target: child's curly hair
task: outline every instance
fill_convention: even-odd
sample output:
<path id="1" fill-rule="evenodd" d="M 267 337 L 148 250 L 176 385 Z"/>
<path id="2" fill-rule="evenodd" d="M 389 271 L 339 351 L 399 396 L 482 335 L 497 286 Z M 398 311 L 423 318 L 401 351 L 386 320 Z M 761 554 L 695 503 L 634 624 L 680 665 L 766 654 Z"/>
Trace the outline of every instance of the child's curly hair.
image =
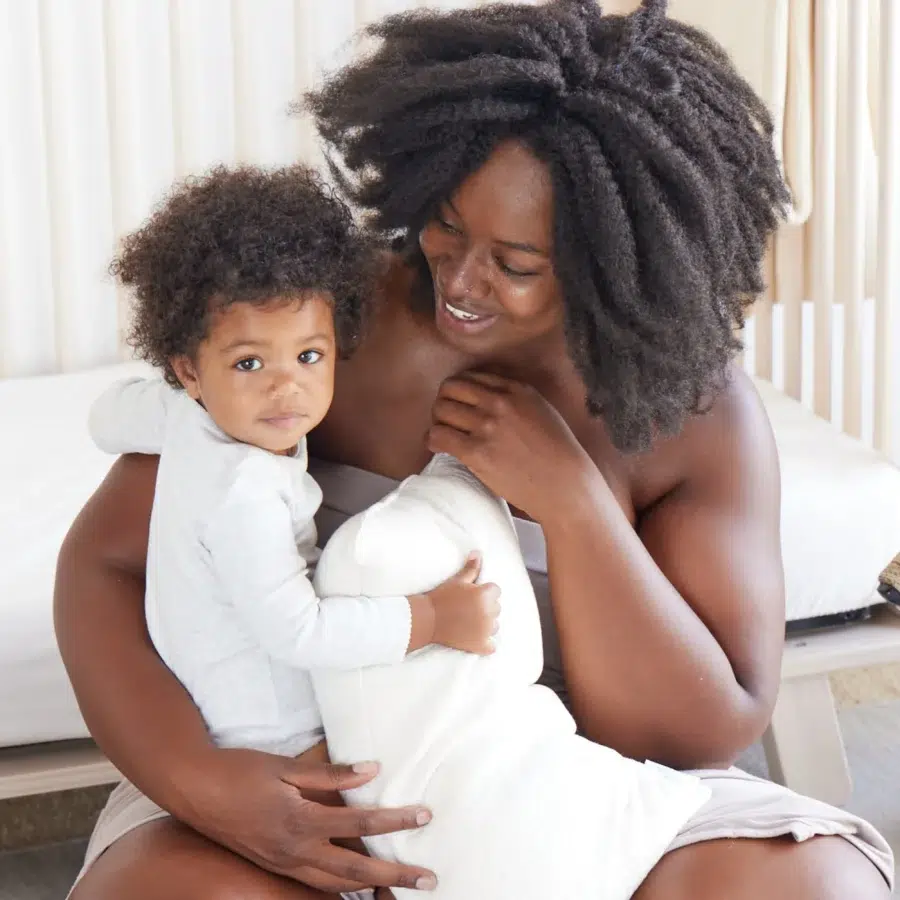
<path id="1" fill-rule="evenodd" d="M 142 228 L 127 236 L 109 272 L 135 293 L 134 318 L 128 340 L 141 358 L 162 369 L 169 384 L 180 385 L 169 362 L 174 356 L 193 355 L 208 332 L 211 314 L 235 302 L 262 303 L 326 291 L 332 298 L 339 349 L 346 355 L 359 337 L 378 258 L 376 242 L 357 228 L 349 207 L 324 183 L 320 175 L 307 166 L 295 165 L 273 171 L 249 166 L 233 168 L 217 167 L 202 177 L 192 177 L 175 186 Z"/>

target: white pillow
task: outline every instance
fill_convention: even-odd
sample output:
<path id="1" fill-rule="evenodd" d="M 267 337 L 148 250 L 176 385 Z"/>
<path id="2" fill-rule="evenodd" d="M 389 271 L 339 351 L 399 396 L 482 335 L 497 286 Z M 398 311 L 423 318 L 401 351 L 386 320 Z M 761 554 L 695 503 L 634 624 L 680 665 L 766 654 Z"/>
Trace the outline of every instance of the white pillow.
<path id="1" fill-rule="evenodd" d="M 882 602 L 876 590 L 879 573 L 900 549 L 900 469 L 879 453 L 836 428 L 763 380 L 755 381 L 773 427 L 780 460 L 782 489 L 781 526 L 786 592 L 786 619 L 792 621 L 854 610 Z"/>
<path id="2" fill-rule="evenodd" d="M 333 761 L 379 760 L 383 768 L 377 780 L 345 797 L 350 804 L 394 806 L 424 803 L 434 811 L 433 822 L 420 831 L 367 838 L 372 854 L 432 868 L 440 881 L 434 900 L 545 900 L 549 897 L 588 897 L 592 900 L 628 900 L 683 825 L 710 796 L 700 780 L 650 763 L 640 764 L 577 736 L 575 723 L 555 694 L 535 682 L 542 668 L 540 627 L 534 594 L 519 549 L 508 508 L 453 459 L 437 456 L 421 475 L 406 480 L 384 500 L 343 524 L 326 545 L 315 576 L 319 596 L 408 594 L 430 589 L 459 569 L 472 549 L 483 552 L 482 580 L 500 584 L 502 611 L 497 653 L 486 659 L 440 647 L 429 647 L 410 655 L 402 665 L 312 673 Z M 394 890 L 398 900 L 422 896 L 416 891 Z"/>

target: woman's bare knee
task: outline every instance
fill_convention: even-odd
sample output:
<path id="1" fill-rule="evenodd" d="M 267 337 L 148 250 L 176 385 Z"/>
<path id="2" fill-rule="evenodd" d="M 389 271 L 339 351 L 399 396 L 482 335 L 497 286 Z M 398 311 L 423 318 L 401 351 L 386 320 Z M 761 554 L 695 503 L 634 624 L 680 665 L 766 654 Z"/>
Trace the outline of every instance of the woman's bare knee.
<path id="1" fill-rule="evenodd" d="M 321 893 L 289 880 L 269 873 L 175 822 L 165 819 L 142 826 L 119 840 L 92 865 L 73 893 L 71 900 L 159 900 L 335 900 Z"/>
<path id="2" fill-rule="evenodd" d="M 674 851 L 663 858 L 634 896 L 632 900 L 720 900 L 723 896 L 733 900 L 844 900 L 887 900 L 890 895 L 886 882 L 875 866 L 850 843 L 839 837 L 821 837 L 800 844 L 789 838 L 769 840 L 722 840 L 693 845 Z"/>

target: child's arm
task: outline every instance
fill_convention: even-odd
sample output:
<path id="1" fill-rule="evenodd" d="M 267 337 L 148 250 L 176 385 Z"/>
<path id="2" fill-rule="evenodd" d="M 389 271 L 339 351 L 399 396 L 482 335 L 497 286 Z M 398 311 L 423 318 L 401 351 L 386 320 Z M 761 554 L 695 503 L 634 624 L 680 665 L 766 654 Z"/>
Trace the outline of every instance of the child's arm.
<path id="1" fill-rule="evenodd" d="M 495 586 L 474 584 L 479 564 L 471 563 L 458 575 L 426 595 L 378 597 L 330 597 L 321 603 L 308 577 L 306 564 L 295 546 L 289 505 L 265 459 L 248 459 L 223 504 L 215 512 L 206 526 L 203 539 L 225 598 L 237 612 L 256 641 L 272 657 L 300 669 L 353 668 L 401 662 L 408 652 L 436 642 L 479 653 L 491 653 L 491 639 L 499 607 Z"/>
<path id="2" fill-rule="evenodd" d="M 122 380 L 112 385 L 94 403 L 89 414 L 89 430 L 92 438 L 98 447 L 107 453 L 120 454 L 128 453 L 159 454 L 162 448 L 168 410 L 177 397 L 177 392 L 160 378 L 149 379 L 136 377 Z"/>

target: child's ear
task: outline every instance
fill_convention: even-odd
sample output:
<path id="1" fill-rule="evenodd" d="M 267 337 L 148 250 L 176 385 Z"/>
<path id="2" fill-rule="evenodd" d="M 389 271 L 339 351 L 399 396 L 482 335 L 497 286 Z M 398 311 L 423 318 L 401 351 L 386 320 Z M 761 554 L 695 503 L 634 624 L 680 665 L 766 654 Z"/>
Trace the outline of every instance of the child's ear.
<path id="1" fill-rule="evenodd" d="M 170 362 L 172 369 L 188 395 L 195 400 L 200 400 L 201 396 L 199 382 L 195 366 L 192 360 L 186 356 L 178 356 L 171 358 Z"/>

